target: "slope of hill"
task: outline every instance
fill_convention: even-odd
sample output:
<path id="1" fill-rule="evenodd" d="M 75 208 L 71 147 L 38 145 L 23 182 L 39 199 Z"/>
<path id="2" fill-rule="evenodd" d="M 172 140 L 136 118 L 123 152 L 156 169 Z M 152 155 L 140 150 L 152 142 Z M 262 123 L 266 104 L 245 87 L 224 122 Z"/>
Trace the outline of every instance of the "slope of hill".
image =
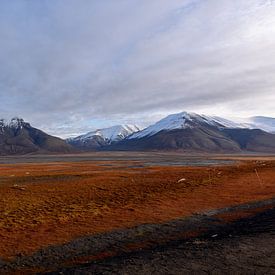
<path id="1" fill-rule="evenodd" d="M 193 113 L 182 112 L 177 114 L 171 114 L 152 125 L 148 127 L 143 130 L 133 134 L 128 139 L 133 139 L 146 137 L 154 135 L 162 131 L 169 131 L 177 129 L 181 129 L 195 128 L 199 126 L 203 126 L 221 128 L 240 128 L 245 127 L 244 125 L 225 119 L 219 117 L 200 115 Z"/>
<path id="2" fill-rule="evenodd" d="M 51 136 L 38 129 L 32 127 L 31 125 L 20 118 L 14 118 L 9 122 L 2 119 L 0 121 L 0 155 L 18 154 L 35 153 L 63 153 L 74 152 L 74 149 L 63 140 L 59 138 Z"/>
<path id="3" fill-rule="evenodd" d="M 266 152 L 275 152 L 275 135 L 259 130 L 255 130 L 246 128 L 246 124 L 240 124 L 223 118 L 200 115 L 193 113 L 182 112 L 182 113 L 170 115 L 163 119 L 139 132 L 135 133 L 118 143 L 104 148 L 106 150 L 181 150 L 193 152 L 239 152 L 243 151 Z"/>
<path id="4" fill-rule="evenodd" d="M 170 115 L 145 129 L 139 132 L 133 134 L 119 143 L 109 147 L 105 147 L 105 149 L 126 150 L 176 150 L 181 149 L 187 151 L 221 152 L 225 151 L 232 152 L 237 152 L 241 151 L 237 143 L 226 136 L 219 130 L 225 127 L 225 126 L 211 118 L 205 116 L 201 116 L 196 114 L 183 112 L 183 113 Z"/>
<path id="5" fill-rule="evenodd" d="M 275 134 L 273 134 L 263 131 L 259 129 L 224 129 L 223 132 L 231 139 L 238 143 L 241 149 L 241 150 L 248 151 L 256 152 L 271 153 L 275 153 Z"/>

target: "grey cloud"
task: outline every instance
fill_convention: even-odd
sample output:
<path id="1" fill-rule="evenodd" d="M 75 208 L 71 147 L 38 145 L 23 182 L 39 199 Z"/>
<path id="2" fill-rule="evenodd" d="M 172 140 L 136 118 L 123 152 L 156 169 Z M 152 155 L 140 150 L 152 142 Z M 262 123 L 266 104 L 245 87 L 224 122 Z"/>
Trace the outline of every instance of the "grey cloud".
<path id="1" fill-rule="evenodd" d="M 78 132 L 84 132 L 88 128 L 97 128 L 113 123 L 142 121 L 146 124 L 160 115 L 183 110 L 213 112 L 213 105 L 217 105 L 227 116 L 239 111 L 244 115 L 254 112 L 258 114 L 275 115 L 273 105 L 269 102 L 275 101 L 274 89 L 275 85 L 275 2 L 262 0 L 241 1 L 161 0 L 143 1 L 137 0 L 99 1 L 77 0 L 38 1 L 32 0 L 18 0 L 8 1 L 0 0 L 0 116 L 6 117 L 19 115 L 51 133 L 63 136 Z M 248 101 L 245 112 L 238 107 Z"/>

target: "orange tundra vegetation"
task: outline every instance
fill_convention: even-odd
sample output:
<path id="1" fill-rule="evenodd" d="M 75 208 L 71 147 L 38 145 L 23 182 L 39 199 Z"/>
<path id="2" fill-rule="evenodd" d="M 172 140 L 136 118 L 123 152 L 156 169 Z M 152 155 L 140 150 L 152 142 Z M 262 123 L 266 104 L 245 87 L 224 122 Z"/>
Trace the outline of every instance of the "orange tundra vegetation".
<path id="1" fill-rule="evenodd" d="M 197 212 L 239 204 L 274 197 L 275 193 L 275 161 L 241 161 L 231 166 L 199 167 L 137 167 L 137 163 L 132 161 L 62 162 L 39 164 L 0 164 L 0 237 L 1 241 L 0 254 L 2 259 L 11 259 L 19 254 L 28 255 L 40 248 L 55 244 L 61 244 L 80 236 L 110 231 L 114 229 L 130 227 L 144 223 L 158 223 L 185 216 L 191 215 Z"/>

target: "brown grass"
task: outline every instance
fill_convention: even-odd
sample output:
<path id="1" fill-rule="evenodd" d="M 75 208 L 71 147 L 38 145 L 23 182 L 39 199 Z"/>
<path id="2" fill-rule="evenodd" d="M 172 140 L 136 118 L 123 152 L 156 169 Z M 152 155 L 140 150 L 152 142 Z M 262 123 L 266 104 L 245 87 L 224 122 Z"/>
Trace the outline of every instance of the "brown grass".
<path id="1" fill-rule="evenodd" d="M 19 254 L 30 254 L 40 248 L 53 244 L 61 244 L 79 236 L 108 231 L 115 229 L 129 227 L 144 223 L 157 223 L 184 216 L 190 215 L 196 212 L 274 197 L 275 193 L 275 161 L 250 161 L 231 166 L 210 168 L 180 167 L 160 167 L 126 168 L 136 163 L 130 162 L 118 162 L 106 161 L 104 162 L 92 162 L 0 165 L 0 237 L 1 241 L 0 250 L 0 257 L 10 259 Z M 262 183 L 259 185 L 259 180 L 255 173 L 255 168 Z M 177 182 L 184 177 L 185 181 Z"/>

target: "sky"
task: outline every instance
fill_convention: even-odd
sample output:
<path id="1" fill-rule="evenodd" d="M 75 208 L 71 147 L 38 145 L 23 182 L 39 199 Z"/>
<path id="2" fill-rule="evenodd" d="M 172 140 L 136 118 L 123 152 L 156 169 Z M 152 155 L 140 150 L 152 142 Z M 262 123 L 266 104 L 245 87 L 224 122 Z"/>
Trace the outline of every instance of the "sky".
<path id="1" fill-rule="evenodd" d="M 256 115 L 275 116 L 275 0 L 269 0 L 104 0 L 0 0 L 0 117 L 7 118 L 18 116 L 23 118 L 34 126 L 55 135 L 62 137 L 72 136 L 95 129 L 123 123 L 139 124 L 142 128 L 169 114 L 184 111 L 189 111 L 226 117 L 246 117 Z"/>

